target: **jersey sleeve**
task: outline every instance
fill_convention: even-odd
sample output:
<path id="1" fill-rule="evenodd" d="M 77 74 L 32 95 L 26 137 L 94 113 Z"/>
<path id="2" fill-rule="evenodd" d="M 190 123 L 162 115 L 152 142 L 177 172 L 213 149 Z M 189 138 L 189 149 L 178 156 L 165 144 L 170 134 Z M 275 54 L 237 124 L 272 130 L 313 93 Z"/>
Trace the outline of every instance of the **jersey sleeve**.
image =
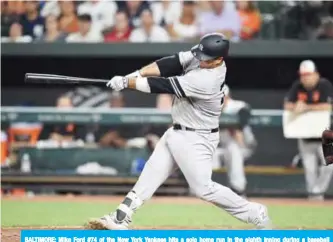
<path id="1" fill-rule="evenodd" d="M 287 94 L 285 98 L 285 101 L 288 102 L 295 102 L 297 101 L 297 97 L 298 87 L 299 83 L 297 82 L 295 82 L 290 89 Z"/>
<path id="2" fill-rule="evenodd" d="M 179 52 L 178 55 L 181 66 L 182 64 L 183 69 L 185 69 L 188 64 L 189 66 L 189 64 L 194 57 L 192 53 L 190 52 L 192 51 L 188 51 L 184 52 Z"/>
<path id="3" fill-rule="evenodd" d="M 320 91 L 319 89 L 320 95 L 319 102 L 324 103 L 332 103 L 333 99 L 333 84 L 329 81 L 326 78 L 325 80 L 324 78 L 323 83 L 320 87 Z"/>
<path id="4" fill-rule="evenodd" d="M 171 77 L 177 92 L 184 95 L 183 97 L 192 97 L 202 99 L 208 99 L 214 92 L 214 84 L 213 82 L 216 77 L 215 78 L 210 76 L 208 72 L 202 73 L 202 69 L 200 74 L 200 71 L 193 71 L 188 73 L 183 76 Z M 207 75 L 204 74 L 206 73 Z"/>
<path id="5" fill-rule="evenodd" d="M 173 76 L 168 78 L 162 77 L 147 77 L 148 84 L 150 88 L 151 93 L 167 93 L 176 95 L 179 98 L 186 98 L 190 97 L 200 99 L 209 99 L 215 93 L 222 91 L 225 76 L 225 72 L 221 72 L 220 76 L 216 76 L 216 73 L 210 71 L 210 70 L 196 69 L 198 70 L 193 70 L 181 76 Z M 222 79 L 223 81 L 218 82 Z"/>
<path id="6" fill-rule="evenodd" d="M 180 52 L 176 54 L 171 56 L 167 56 L 156 60 L 156 63 L 160 71 L 161 78 L 162 77 L 167 77 L 179 75 L 183 75 L 182 74 L 184 70 L 189 64 L 193 57 L 192 53 L 189 51 L 185 52 Z"/>

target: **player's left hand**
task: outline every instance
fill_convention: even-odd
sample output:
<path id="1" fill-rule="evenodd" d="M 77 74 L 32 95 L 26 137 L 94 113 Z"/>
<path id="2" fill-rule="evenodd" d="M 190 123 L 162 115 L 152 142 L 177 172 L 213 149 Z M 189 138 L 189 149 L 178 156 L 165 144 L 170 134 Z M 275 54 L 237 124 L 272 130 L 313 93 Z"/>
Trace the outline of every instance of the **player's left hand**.
<path id="1" fill-rule="evenodd" d="M 123 90 L 123 89 L 128 87 L 128 78 L 121 76 L 115 76 L 105 85 L 110 88 L 111 88 L 116 91 L 120 91 Z"/>

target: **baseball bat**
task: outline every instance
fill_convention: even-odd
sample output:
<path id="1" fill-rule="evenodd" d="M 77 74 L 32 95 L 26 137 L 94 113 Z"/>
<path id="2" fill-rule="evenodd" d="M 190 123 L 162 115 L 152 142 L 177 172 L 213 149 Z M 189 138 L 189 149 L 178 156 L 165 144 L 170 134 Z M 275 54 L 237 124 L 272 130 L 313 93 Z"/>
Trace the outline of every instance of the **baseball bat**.
<path id="1" fill-rule="evenodd" d="M 101 86 L 105 86 L 106 84 L 109 80 L 101 79 L 88 78 L 76 77 L 61 75 L 46 74 L 34 73 L 26 73 L 25 76 L 25 82 L 27 83 L 31 83 L 52 84 L 68 85 L 81 84 L 94 85 Z"/>

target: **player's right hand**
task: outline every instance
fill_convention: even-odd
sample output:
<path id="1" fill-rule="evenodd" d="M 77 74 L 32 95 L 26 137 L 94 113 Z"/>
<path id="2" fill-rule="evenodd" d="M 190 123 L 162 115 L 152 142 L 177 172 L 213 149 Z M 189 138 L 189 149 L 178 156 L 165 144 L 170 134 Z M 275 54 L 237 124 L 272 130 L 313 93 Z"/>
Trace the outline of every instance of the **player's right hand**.
<path id="1" fill-rule="evenodd" d="M 121 76 L 116 76 L 112 78 L 106 85 L 107 87 L 111 88 L 116 91 L 120 91 L 123 90 L 123 89 L 128 87 L 128 78 Z"/>

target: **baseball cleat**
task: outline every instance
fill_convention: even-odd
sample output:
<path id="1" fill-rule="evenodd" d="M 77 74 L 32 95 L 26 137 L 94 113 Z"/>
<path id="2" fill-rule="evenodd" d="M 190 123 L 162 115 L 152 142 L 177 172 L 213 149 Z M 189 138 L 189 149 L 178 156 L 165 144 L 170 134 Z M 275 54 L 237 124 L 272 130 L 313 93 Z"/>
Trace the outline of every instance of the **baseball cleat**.
<path id="1" fill-rule="evenodd" d="M 251 203 L 251 207 L 249 210 L 249 220 L 246 222 L 253 224 L 257 230 L 271 230 L 272 228 L 272 224 L 270 219 L 268 215 L 267 207 L 264 205 L 258 203 L 252 202 Z"/>
<path id="2" fill-rule="evenodd" d="M 113 213 L 114 214 L 109 214 L 104 216 L 100 218 L 95 219 L 91 219 L 88 223 L 86 227 L 89 229 L 96 230 L 128 230 L 129 224 L 131 223 L 130 219 L 126 217 L 123 221 L 119 221 L 116 219 L 116 215 Z"/>
<path id="3" fill-rule="evenodd" d="M 259 230 L 269 230 L 273 229 L 272 223 L 268 215 L 267 207 L 263 205 L 259 205 L 259 219 L 257 225 L 256 223 L 256 228 Z"/>

